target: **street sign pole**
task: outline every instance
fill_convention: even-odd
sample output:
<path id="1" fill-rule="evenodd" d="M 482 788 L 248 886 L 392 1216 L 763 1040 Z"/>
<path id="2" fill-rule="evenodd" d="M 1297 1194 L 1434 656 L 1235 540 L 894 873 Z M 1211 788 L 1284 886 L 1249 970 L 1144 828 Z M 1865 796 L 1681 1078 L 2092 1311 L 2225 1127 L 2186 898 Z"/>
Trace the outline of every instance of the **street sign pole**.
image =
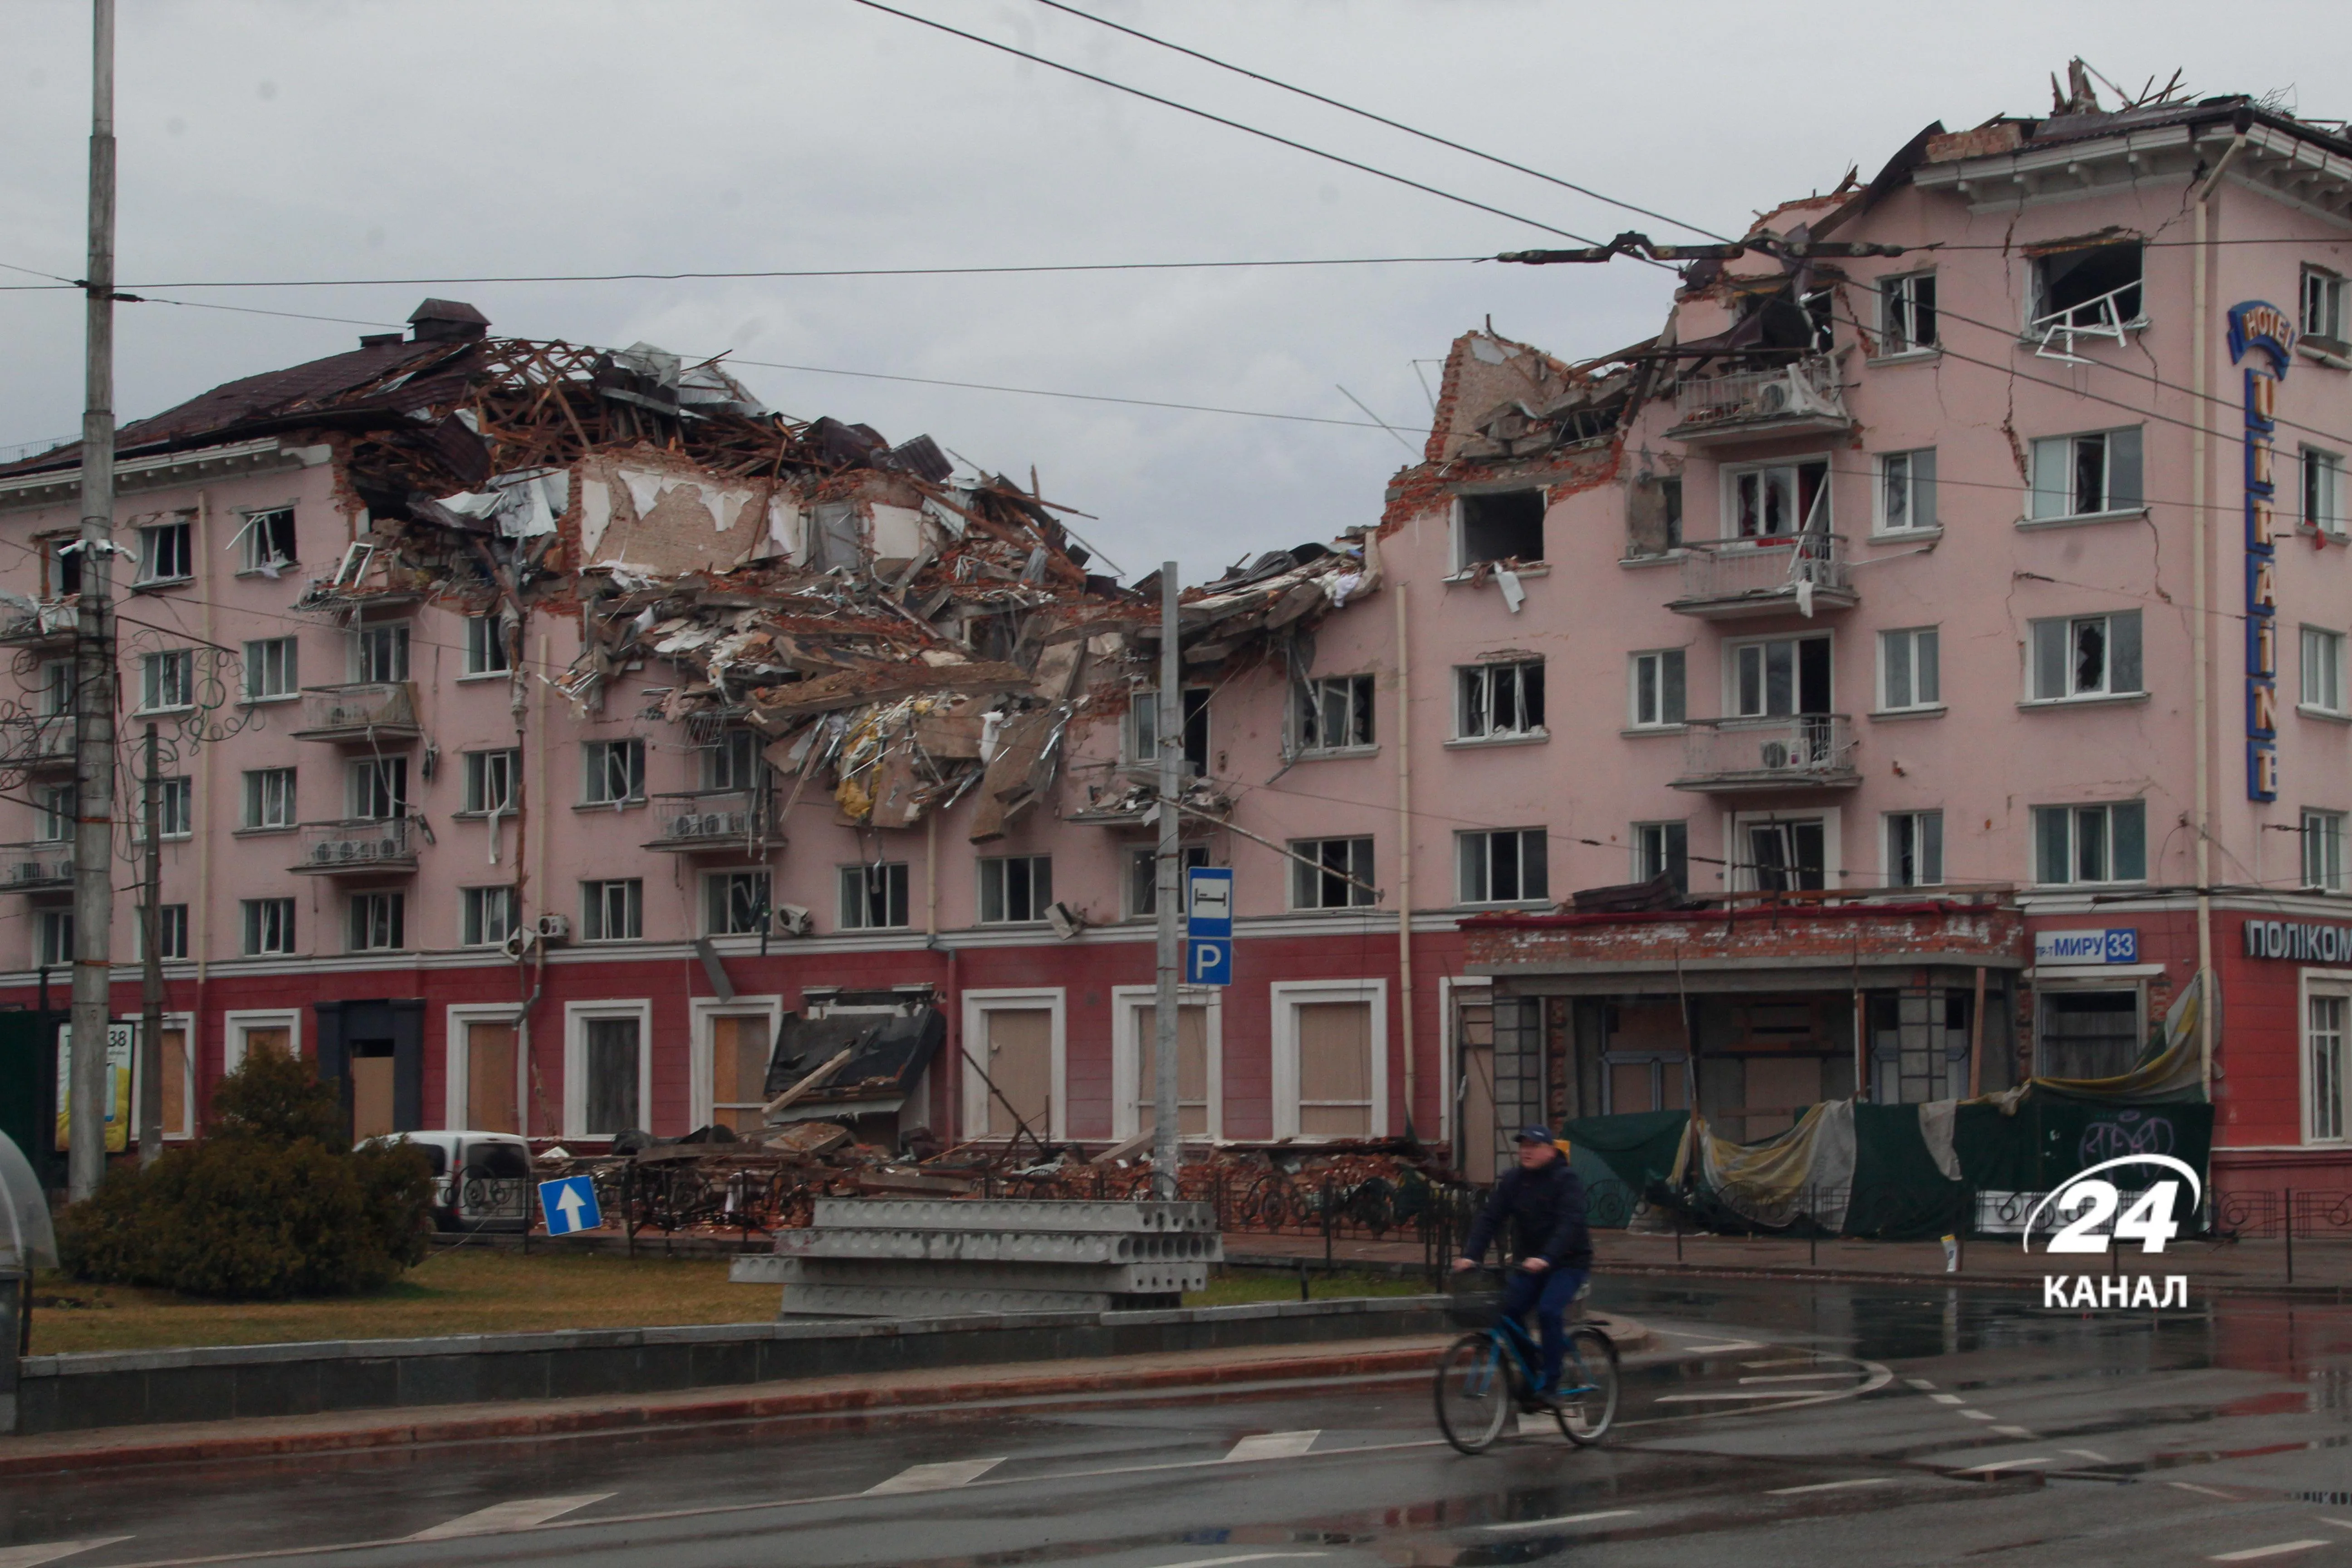
<path id="1" fill-rule="evenodd" d="M 1178 563 L 1170 560 L 1161 566 L 1160 667 L 1157 701 L 1159 835 L 1155 880 L 1157 942 L 1154 1047 L 1153 1188 L 1157 1198 L 1176 1199 L 1180 1160 L 1178 1026 L 1180 954 L 1178 933 L 1181 826 L 1176 804 L 1180 790 L 1184 728 L 1179 635 L 1180 579 Z"/>

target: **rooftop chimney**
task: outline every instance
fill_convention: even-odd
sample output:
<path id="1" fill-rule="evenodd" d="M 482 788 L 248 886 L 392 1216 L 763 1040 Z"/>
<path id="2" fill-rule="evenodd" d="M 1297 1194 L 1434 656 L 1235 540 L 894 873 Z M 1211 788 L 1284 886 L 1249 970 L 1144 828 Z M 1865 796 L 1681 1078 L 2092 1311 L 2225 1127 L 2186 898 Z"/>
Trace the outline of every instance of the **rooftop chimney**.
<path id="1" fill-rule="evenodd" d="M 409 318 L 414 342 L 460 342 L 487 337 L 489 320 L 469 303 L 436 299 L 425 299 Z"/>
<path id="2" fill-rule="evenodd" d="M 359 343 L 362 350 L 400 343 L 404 341 L 401 333 L 395 331 L 383 333 L 360 335 Z"/>

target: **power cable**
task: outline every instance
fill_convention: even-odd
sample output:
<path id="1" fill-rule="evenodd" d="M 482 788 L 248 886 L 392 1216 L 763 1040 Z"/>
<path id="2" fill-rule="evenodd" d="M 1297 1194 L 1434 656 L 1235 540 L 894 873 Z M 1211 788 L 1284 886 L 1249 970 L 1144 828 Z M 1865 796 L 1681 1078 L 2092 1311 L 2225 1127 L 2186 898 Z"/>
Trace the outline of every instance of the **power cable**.
<path id="1" fill-rule="evenodd" d="M 1391 430 L 1391 426 L 1373 420 L 1360 420 L 1253 410 L 1169 401 L 1118 396 L 849 370 L 776 362 L 767 362 L 729 356 L 728 363 L 814 374 L 1044 397 L 1263 418 L 1349 427 Z"/>
<path id="2" fill-rule="evenodd" d="M 1591 246 L 1602 243 L 1590 237 L 1225 117 L 929 18 L 883 4 L 878 0 L 852 0 L 852 3 L 1148 101 L 1463 205 Z"/>

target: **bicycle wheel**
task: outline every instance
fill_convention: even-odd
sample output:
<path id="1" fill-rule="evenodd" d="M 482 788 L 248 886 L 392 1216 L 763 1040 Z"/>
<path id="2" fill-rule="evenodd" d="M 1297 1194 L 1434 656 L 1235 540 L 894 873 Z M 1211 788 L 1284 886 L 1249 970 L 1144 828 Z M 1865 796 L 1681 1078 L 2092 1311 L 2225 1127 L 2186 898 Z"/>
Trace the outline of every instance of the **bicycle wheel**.
<path id="1" fill-rule="evenodd" d="M 1464 1454 L 1479 1454 L 1494 1443 L 1516 1405 L 1511 1375 L 1499 1348 L 1488 1334 L 1475 1333 L 1463 1336 L 1448 1348 L 1441 1361 L 1434 1384 L 1434 1403 L 1439 1425 L 1447 1440 Z"/>
<path id="2" fill-rule="evenodd" d="M 1582 1325 L 1572 1330 L 1568 1337 L 1567 1356 L 1555 1411 L 1562 1433 L 1573 1445 L 1589 1446 L 1600 1442 L 1612 1424 L 1619 1402 L 1619 1356 L 1613 1342 L 1597 1329 Z"/>

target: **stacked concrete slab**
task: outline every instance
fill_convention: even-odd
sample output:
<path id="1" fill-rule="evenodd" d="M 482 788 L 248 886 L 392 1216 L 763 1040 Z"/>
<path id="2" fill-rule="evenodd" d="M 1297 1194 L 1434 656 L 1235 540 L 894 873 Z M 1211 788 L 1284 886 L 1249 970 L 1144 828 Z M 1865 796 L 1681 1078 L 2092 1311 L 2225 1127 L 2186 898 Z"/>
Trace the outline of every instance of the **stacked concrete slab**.
<path id="1" fill-rule="evenodd" d="M 929 1317 L 1003 1312 L 1136 1310 L 1176 1307 L 1182 1292 L 1206 1287 L 1209 1265 L 1222 1259 L 1213 1207 L 1207 1204 L 1072 1200 L 817 1199 L 811 1226 L 780 1233 L 772 1255 L 738 1259 L 731 1275 L 738 1281 L 774 1281 L 784 1287 L 780 1315 Z"/>

